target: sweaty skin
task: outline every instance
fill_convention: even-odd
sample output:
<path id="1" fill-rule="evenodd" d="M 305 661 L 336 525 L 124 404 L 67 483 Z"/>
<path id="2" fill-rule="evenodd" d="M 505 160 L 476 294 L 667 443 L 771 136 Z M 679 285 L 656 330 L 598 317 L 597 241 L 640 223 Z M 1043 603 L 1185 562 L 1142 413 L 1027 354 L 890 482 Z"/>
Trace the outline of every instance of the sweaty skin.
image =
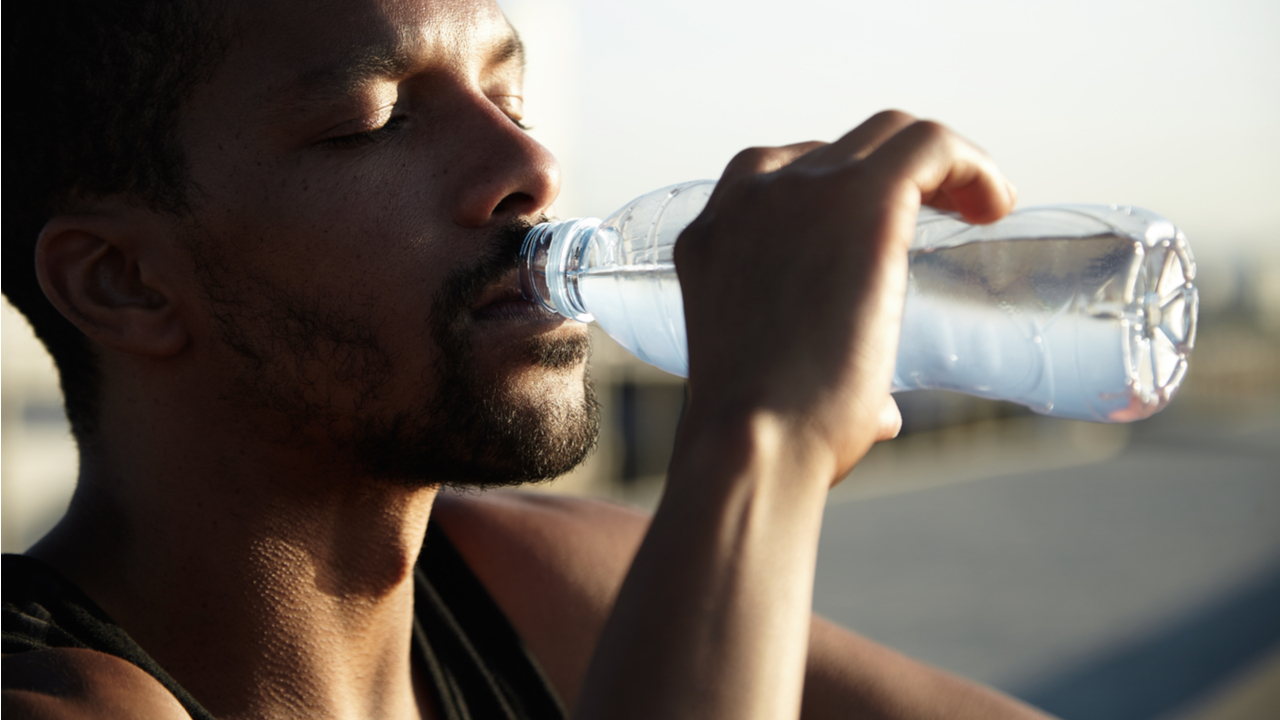
<path id="1" fill-rule="evenodd" d="M 219 718 L 431 718 L 434 699 L 409 653 L 413 615 L 412 571 L 428 520 L 435 516 L 525 639 L 576 718 L 788 718 L 827 718 L 1039 718 L 1016 701 L 917 664 L 810 615 L 821 508 L 829 487 L 901 422 L 888 392 L 903 294 L 907 243 L 921 202 L 952 209 L 979 223 L 996 219 L 1013 207 L 1013 191 L 984 153 L 941 126 L 898 113 L 878 114 L 838 141 L 744 151 L 730 164 L 707 209 L 682 237 L 677 255 L 689 327 L 691 400 L 677 440 L 667 493 L 652 519 L 600 502 L 493 494 L 474 499 L 438 495 L 439 483 L 473 484 L 537 474 L 579 458 L 592 421 L 581 328 L 520 301 L 514 273 L 484 269 L 512 228 L 547 215 L 560 187 L 556 160 L 520 128 L 522 56 L 511 27 L 488 0 L 360 0 L 320 4 L 291 0 L 231 2 L 232 41 L 222 62 L 185 108 L 180 131 L 197 197 L 190 218 L 154 212 L 126 196 L 87 198 L 49 222 L 39 240 L 37 270 L 46 295 L 92 341 L 103 375 L 100 433 L 82 448 L 80 480 L 67 517 L 31 551 L 93 597 L 152 657 Z M 122 661 L 80 650 L 5 657 L 5 712 L 16 717 L 184 717 L 163 688 Z M 460 421 L 453 393 L 473 400 L 486 419 Z"/>

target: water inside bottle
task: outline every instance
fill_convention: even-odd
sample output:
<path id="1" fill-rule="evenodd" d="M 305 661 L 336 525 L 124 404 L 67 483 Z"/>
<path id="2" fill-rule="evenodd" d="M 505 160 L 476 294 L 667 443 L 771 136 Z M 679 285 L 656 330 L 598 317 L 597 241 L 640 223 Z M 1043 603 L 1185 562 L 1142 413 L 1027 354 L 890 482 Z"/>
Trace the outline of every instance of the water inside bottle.
<path id="1" fill-rule="evenodd" d="M 639 359 L 674 374 L 687 377 L 688 369 L 686 334 L 682 295 L 674 265 L 669 263 L 650 263 L 589 270 L 579 275 L 577 281 L 585 305 L 602 328 L 615 340 Z"/>
<path id="2" fill-rule="evenodd" d="M 1194 334 L 1195 293 L 1187 278 L 1188 256 L 1168 242 L 1149 248 L 1131 237 L 1116 234 L 1081 238 L 1051 238 L 974 242 L 945 248 L 912 251 L 909 262 L 912 279 L 906 303 L 893 390 L 940 388 L 1022 403 L 1040 412 L 1061 416 L 1114 422 L 1143 418 L 1163 406 L 1181 381 Z M 674 374 L 687 376 L 688 365 L 682 297 L 673 264 L 650 263 L 591 269 L 574 276 L 585 305 L 606 332 L 642 360 Z"/>
<path id="3" fill-rule="evenodd" d="M 894 389 L 940 388 L 1020 402 L 1040 412 L 1085 419 L 1118 421 L 1145 417 L 1167 401 L 1184 374 L 1194 327 L 1195 299 L 1175 247 L 1169 244 L 1151 247 L 1119 234 L 1080 238 L 1048 238 L 973 243 L 912 253 L 910 263 L 911 282 L 907 297 Z"/>

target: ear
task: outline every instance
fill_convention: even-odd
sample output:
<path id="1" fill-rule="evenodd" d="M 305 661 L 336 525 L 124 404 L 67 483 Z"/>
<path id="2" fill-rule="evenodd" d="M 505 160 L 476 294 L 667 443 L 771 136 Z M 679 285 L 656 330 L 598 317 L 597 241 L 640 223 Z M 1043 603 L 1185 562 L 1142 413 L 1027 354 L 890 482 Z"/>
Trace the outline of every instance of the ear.
<path id="1" fill-rule="evenodd" d="M 80 211 L 57 215 L 46 224 L 37 240 L 36 271 L 42 289 L 54 306 L 89 338 L 103 346 L 129 354 L 158 357 L 176 354 L 186 345 L 190 336 L 169 290 L 178 266 L 170 221 L 156 213 L 123 200 L 108 199 Z"/>

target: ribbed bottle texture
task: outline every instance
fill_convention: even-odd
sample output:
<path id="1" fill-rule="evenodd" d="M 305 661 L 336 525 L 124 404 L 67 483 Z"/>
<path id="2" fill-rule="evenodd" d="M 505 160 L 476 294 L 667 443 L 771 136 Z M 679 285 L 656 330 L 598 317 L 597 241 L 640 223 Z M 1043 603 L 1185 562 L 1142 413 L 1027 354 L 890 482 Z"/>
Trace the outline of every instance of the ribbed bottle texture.
<path id="1" fill-rule="evenodd" d="M 1020 403 L 1042 414 L 1106 422 L 1125 422 L 1147 417 L 1167 405 L 1183 379 L 1194 340 L 1197 311 L 1194 262 L 1184 235 L 1166 219 L 1142 209 L 1119 206 L 1060 205 L 1023 209 L 992 225 L 970 225 L 951 215 L 923 208 L 909 257 L 909 280 L 893 390 L 940 388 Z M 687 376 L 688 360 L 682 298 L 672 256 L 677 237 L 705 206 L 715 182 L 697 181 L 659 190 L 636 199 L 605 220 L 570 220 L 540 225 L 529 232 L 521 260 L 521 278 L 526 296 L 569 318 L 596 322 L 612 337 L 640 359 L 676 375 Z"/>

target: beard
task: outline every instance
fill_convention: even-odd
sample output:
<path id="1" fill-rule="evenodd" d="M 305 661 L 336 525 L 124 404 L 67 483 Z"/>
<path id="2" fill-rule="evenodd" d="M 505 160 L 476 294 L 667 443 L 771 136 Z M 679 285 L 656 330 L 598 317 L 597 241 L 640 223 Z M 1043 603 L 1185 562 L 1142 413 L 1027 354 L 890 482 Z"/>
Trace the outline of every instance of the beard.
<path id="1" fill-rule="evenodd" d="M 439 352 L 435 365 L 436 393 L 431 409 L 418 415 L 400 413 L 389 419 L 375 418 L 357 426 L 355 449 L 361 465 L 374 475 L 441 482 L 466 487 L 499 487 L 553 479 L 577 467 L 594 449 L 598 435 L 599 413 L 589 372 L 584 369 L 582 401 L 576 404 L 557 398 L 543 398 L 535 405 L 517 397 L 501 377 L 482 375 L 473 356 L 474 323 L 469 312 L 480 293 L 514 269 L 517 255 L 531 224 L 515 220 L 499 230 L 487 253 L 471 265 L 451 272 L 434 298 L 430 322 L 431 334 Z M 571 339 L 532 338 L 524 348 L 525 363 L 548 370 L 564 370 L 586 362 L 590 352 L 589 339 L 584 335 Z"/>
<path id="2" fill-rule="evenodd" d="M 497 371 L 485 375 L 474 355 L 475 322 L 470 311 L 481 293 L 512 271 L 529 223 L 515 220 L 498 229 L 486 251 L 471 264 L 451 271 L 435 294 L 428 324 L 438 355 L 414 396 L 427 398 L 413 407 L 392 410 L 381 407 L 395 394 L 391 384 L 403 359 L 395 357 L 377 333 L 378 320 L 355 309 L 370 304 L 355 296 L 342 303 L 286 288 L 259 277 L 231 276 L 228 263 L 215 261 L 207 243 L 199 243 L 193 255 L 220 339 L 238 360 L 232 401 L 266 409 L 291 444 L 314 444 L 318 431 L 328 455 L 350 463 L 353 473 L 412 486 L 441 485 L 486 488 L 550 480 L 575 468 L 595 449 L 600 416 L 589 373 L 585 370 L 580 398 L 521 394 Z M 585 363 L 591 349 L 586 334 L 567 339 L 538 336 L 526 341 L 517 360 L 530 367 L 562 372 Z M 339 389 L 352 403 L 325 402 L 336 393 L 316 390 L 317 386 Z"/>

